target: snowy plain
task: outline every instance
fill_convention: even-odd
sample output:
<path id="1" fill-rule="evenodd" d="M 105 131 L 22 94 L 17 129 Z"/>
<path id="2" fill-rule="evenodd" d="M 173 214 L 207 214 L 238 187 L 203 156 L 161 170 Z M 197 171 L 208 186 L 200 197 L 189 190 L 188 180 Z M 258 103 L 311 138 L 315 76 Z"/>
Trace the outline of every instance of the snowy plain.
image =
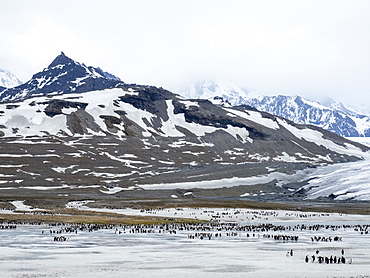
<path id="1" fill-rule="evenodd" d="M 334 213 L 315 213 L 292 211 L 279 211 L 236 209 L 192 208 L 148 210 L 123 209 L 119 210 L 92 208 L 89 204 L 95 200 L 87 200 L 83 202 L 68 203 L 68 207 L 82 210 L 105 211 L 127 215 L 160 216 L 168 218 L 190 218 L 210 221 L 208 233 L 213 235 L 211 239 L 190 238 L 196 231 L 176 229 L 177 233 L 164 232 L 155 226 L 149 228 L 155 232 L 147 233 L 130 233 L 131 227 L 115 226 L 90 232 L 86 231 L 55 234 L 63 226 L 21 224 L 15 229 L 2 228 L 5 223 L 0 223 L 0 277 L 22 278 L 35 277 L 73 277 L 77 278 L 94 277 L 245 277 L 301 277 L 370 277 L 370 215 L 349 215 Z M 328 184 L 346 184 L 346 177 L 352 177 L 352 184 L 357 184 L 366 197 L 366 172 L 370 163 L 368 159 L 358 162 L 321 167 L 315 173 L 318 178 L 313 181 L 316 186 L 311 196 L 329 190 Z M 312 255 L 342 257 L 342 249 L 347 263 L 320 263 L 316 260 L 312 262 Z M 236 227 L 254 226 L 258 227 L 264 224 L 272 224 L 284 230 L 275 230 L 250 232 Z M 14 213 L 18 210 L 27 213 L 35 213 L 38 209 L 27 206 L 21 201 L 13 201 L 16 211 L 0 211 L 0 213 Z M 298 240 L 276 240 L 265 235 L 276 236 L 283 235 L 298 236 Z M 67 237 L 67 241 L 54 241 L 55 235 Z M 313 241 L 311 237 L 319 237 L 333 240 Z M 334 241 L 333 237 L 340 237 L 341 241 Z M 305 256 L 309 256 L 309 261 L 305 262 Z M 215 237 L 216 232 L 223 235 Z M 288 255 L 292 249 L 293 256 Z M 342 190 L 337 187 L 335 192 Z"/>
<path id="2" fill-rule="evenodd" d="M 0 249 L 2 255 L 0 261 L 0 277 L 156 277 L 370 277 L 370 234 L 359 229 L 364 226 L 370 233 L 370 216 L 318 213 L 308 213 L 293 211 L 279 211 L 236 209 L 185 208 L 178 209 L 140 210 L 126 209 L 114 212 L 135 215 L 154 215 L 174 218 L 178 217 L 204 219 L 208 220 L 213 219 L 212 224 L 205 224 L 201 227 L 213 238 L 189 237 L 198 231 L 182 229 L 178 226 L 167 229 L 156 226 L 142 226 L 140 229 L 152 232 L 131 232 L 135 227 L 114 226 L 92 231 L 79 231 L 75 233 L 63 232 L 59 234 L 54 233 L 69 226 L 29 225 L 31 224 L 18 225 L 16 229 L 0 229 Z M 347 263 L 320 263 L 316 260 L 312 263 L 311 255 L 342 257 L 342 249 Z M 260 227 L 265 224 L 271 224 L 284 230 L 265 230 L 261 229 L 251 232 L 239 227 Z M 276 240 L 267 236 L 281 235 L 298 236 L 298 240 Z M 340 237 L 341 241 L 311 241 L 314 236 L 326 238 Z M 88 202 L 76 202 L 68 205 L 80 209 L 87 209 Z M 67 241 L 54 241 L 55 236 L 65 236 Z M 25 208 L 21 203 L 17 203 L 19 208 Z M 309 256 L 309 262 L 305 262 L 305 256 Z M 314 231 L 308 227 L 317 227 Z M 215 233 L 222 235 L 216 238 Z M 169 232 L 176 229 L 177 233 Z M 289 255 L 292 249 L 293 256 Z"/>

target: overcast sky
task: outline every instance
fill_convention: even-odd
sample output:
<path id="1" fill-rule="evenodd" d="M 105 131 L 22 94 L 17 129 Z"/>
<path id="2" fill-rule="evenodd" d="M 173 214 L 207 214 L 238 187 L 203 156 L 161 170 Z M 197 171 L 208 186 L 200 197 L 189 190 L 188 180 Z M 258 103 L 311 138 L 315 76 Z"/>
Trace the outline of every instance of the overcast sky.
<path id="1" fill-rule="evenodd" d="M 194 80 L 217 78 L 228 79 L 260 94 L 270 95 L 275 94 L 302 95 L 313 99 L 320 95 L 330 96 L 337 100 L 353 104 L 370 103 L 370 1 L 352 0 L 265 1 L 261 0 L 249 1 L 161 0 L 103 0 L 11 0 L 0 0 L 0 38 L 0 68 L 10 71 L 23 81 L 29 80 L 33 74 L 48 66 L 61 51 L 74 60 L 103 69 L 121 78 L 124 82 L 155 85 L 167 88 Z"/>

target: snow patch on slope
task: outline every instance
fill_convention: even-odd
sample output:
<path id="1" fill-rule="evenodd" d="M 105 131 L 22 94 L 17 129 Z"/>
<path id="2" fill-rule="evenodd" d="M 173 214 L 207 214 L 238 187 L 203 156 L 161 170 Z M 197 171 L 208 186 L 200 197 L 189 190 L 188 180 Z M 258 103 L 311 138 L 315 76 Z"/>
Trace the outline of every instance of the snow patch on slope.
<path id="1" fill-rule="evenodd" d="M 260 112 L 252 111 L 244 112 L 232 109 L 227 108 L 223 108 L 230 113 L 246 119 L 257 123 L 262 125 L 268 128 L 276 130 L 280 128 L 279 127 L 278 123 L 270 119 L 262 117 L 261 113 Z"/>
<path id="2" fill-rule="evenodd" d="M 179 137 L 186 136 L 175 128 L 177 127 L 175 126 L 180 126 L 185 128 L 187 129 L 193 133 L 198 136 L 203 136 L 207 133 L 211 133 L 217 130 L 217 128 L 209 126 L 206 126 L 194 123 L 190 123 L 186 122 L 184 114 L 175 114 L 174 111 L 174 107 L 172 101 L 173 100 L 166 100 L 167 108 L 167 113 L 169 117 L 168 121 L 161 122 L 163 126 L 162 129 L 166 135 L 164 136 L 174 137 L 181 136 Z"/>
<path id="3" fill-rule="evenodd" d="M 345 147 L 334 143 L 333 141 L 329 140 L 323 138 L 323 134 L 321 132 L 306 128 L 300 129 L 288 124 L 285 120 L 277 119 L 280 125 L 284 127 L 296 137 L 307 141 L 312 142 L 318 145 L 321 145 L 335 152 L 348 155 L 354 155 L 361 158 L 370 157 L 370 153 L 365 153 L 360 149 L 350 144 L 345 143 Z"/>

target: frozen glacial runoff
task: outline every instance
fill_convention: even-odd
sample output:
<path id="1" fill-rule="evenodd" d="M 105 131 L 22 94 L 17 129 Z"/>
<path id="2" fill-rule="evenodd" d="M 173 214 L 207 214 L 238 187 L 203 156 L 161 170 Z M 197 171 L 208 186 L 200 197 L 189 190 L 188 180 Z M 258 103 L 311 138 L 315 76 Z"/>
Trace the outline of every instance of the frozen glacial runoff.
<path id="1" fill-rule="evenodd" d="M 318 168 L 314 171 L 313 176 L 315 178 L 308 183 L 310 184 L 304 187 L 309 189 L 307 199 L 315 199 L 319 197 L 324 197 L 331 196 L 336 200 L 345 200 L 350 199 L 360 201 L 366 201 L 370 200 L 370 183 L 368 174 L 370 170 L 370 159 L 344 164 L 337 164 Z"/>
<path id="2" fill-rule="evenodd" d="M 311 172 L 310 175 L 313 178 L 305 188 L 308 189 L 308 199 L 313 199 L 330 196 L 336 200 L 346 200 L 350 199 L 358 201 L 370 201 L 370 183 L 368 175 L 370 168 L 370 157 L 368 157 L 364 160 L 355 162 L 340 164 L 336 164 L 323 167 L 319 167 Z M 370 138 L 360 137 L 358 138 L 348 138 L 369 146 L 370 144 Z"/>
<path id="3" fill-rule="evenodd" d="M 369 277 L 370 261 L 370 216 L 318 213 L 237 209 L 184 208 L 180 209 L 139 210 L 129 209 L 111 212 L 139 215 L 154 215 L 175 218 L 179 217 L 212 220 L 203 224 L 189 225 L 184 224 L 139 226 L 90 226 L 56 225 L 50 226 L 46 224 L 36 225 L 27 224 L 17 225 L 16 229 L 5 228 L 5 223 L 0 224 L 1 277 L 169 277 L 335 277 Z M 89 202 L 69 203 L 70 207 L 87 210 Z M 319 263 L 319 257 L 327 258 L 328 262 Z"/>

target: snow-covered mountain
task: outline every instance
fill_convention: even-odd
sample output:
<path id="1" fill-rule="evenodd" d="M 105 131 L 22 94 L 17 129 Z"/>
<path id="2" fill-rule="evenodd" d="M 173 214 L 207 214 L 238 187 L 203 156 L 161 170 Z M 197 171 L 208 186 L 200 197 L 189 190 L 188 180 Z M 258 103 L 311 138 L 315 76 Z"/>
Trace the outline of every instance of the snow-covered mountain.
<path id="1" fill-rule="evenodd" d="M 193 83 L 178 90 L 179 94 L 185 97 L 190 98 L 208 99 L 215 103 L 235 106 L 242 105 L 249 105 L 261 111 L 264 111 L 290 120 L 299 124 L 314 125 L 325 129 L 345 137 L 370 137 L 370 115 L 360 113 L 346 107 L 342 104 L 332 100 L 324 105 L 317 102 L 308 100 L 299 96 L 288 96 L 284 95 L 272 96 L 254 96 L 228 81 L 226 86 L 224 82 L 210 81 L 200 83 Z"/>
<path id="2" fill-rule="evenodd" d="M 327 163 L 348 161 L 355 157 L 363 157 L 362 150 L 367 148 L 315 127 L 300 126 L 286 120 L 242 106 L 234 108 L 227 108 L 213 104 L 206 100 L 188 100 L 179 98 L 169 91 L 151 86 L 131 85 L 121 83 L 117 88 L 81 93 L 40 96 L 33 97 L 17 102 L 0 104 L 0 133 L 3 137 L 18 136 L 41 136 L 48 134 L 55 136 L 68 136 L 73 137 L 77 135 L 113 136 L 123 140 L 128 136 L 139 138 L 167 138 L 166 141 L 185 147 L 188 143 L 179 143 L 187 138 L 202 145 L 207 141 L 211 148 L 216 147 L 212 152 L 217 153 L 226 151 L 233 147 L 240 150 L 240 156 L 237 160 L 233 151 L 229 156 L 235 157 L 226 159 L 242 162 L 263 160 L 270 161 L 277 161 L 284 160 L 300 162 Z M 275 144 L 280 141 L 279 147 Z"/>
<path id="3" fill-rule="evenodd" d="M 244 103 L 252 106 L 261 111 L 265 111 L 272 114 L 277 115 L 301 124 L 309 124 L 321 127 L 344 137 L 366 137 L 370 136 L 370 116 L 361 114 L 351 110 L 342 105 L 343 104 L 333 102 L 330 106 L 325 106 L 313 101 L 310 101 L 299 96 L 288 96 L 280 95 L 278 96 L 267 96 L 245 99 Z"/>
<path id="4" fill-rule="evenodd" d="M 270 191 L 268 197 L 274 200 L 291 196 L 294 189 L 298 189 L 307 183 L 308 178 L 303 181 L 293 179 L 293 174 L 314 166 L 354 161 L 368 157 L 369 148 L 341 137 L 318 127 L 301 125 L 265 112 L 260 112 L 248 106 L 228 107 L 214 104 L 207 100 L 185 99 L 165 89 L 151 86 L 126 84 L 106 76 L 103 72 L 76 62 L 61 53 L 46 70 L 35 74 L 30 81 L 7 92 L 0 106 L 0 187 L 4 199 L 14 196 L 23 200 L 35 195 L 49 198 L 65 196 L 68 200 L 72 198 L 107 199 L 111 193 L 114 200 L 118 198 L 133 198 L 158 199 L 175 194 L 183 196 L 199 182 L 206 186 L 196 190 L 195 196 L 202 198 L 245 198 L 247 193 Z M 158 191 L 148 190 L 148 184 L 156 184 L 165 189 Z M 176 188 L 169 189 L 163 184 L 170 184 Z M 220 186 L 215 192 L 214 185 Z"/>
<path id="5" fill-rule="evenodd" d="M 7 71 L 0 69 L 0 91 L 2 90 L 1 87 L 4 89 L 6 88 L 10 88 L 18 86 L 22 84 L 22 82 L 13 74 Z"/>
<path id="6" fill-rule="evenodd" d="M 121 83 L 120 79 L 108 73 L 104 72 L 99 68 L 95 68 L 90 66 L 86 66 L 69 58 L 62 52 L 49 66 L 42 71 L 35 74 L 28 82 L 16 87 L 7 89 L 0 92 L 0 102 L 7 102 L 14 101 L 34 96 L 55 94 L 53 95 L 72 93 L 79 93 L 116 87 L 117 85 Z"/>

